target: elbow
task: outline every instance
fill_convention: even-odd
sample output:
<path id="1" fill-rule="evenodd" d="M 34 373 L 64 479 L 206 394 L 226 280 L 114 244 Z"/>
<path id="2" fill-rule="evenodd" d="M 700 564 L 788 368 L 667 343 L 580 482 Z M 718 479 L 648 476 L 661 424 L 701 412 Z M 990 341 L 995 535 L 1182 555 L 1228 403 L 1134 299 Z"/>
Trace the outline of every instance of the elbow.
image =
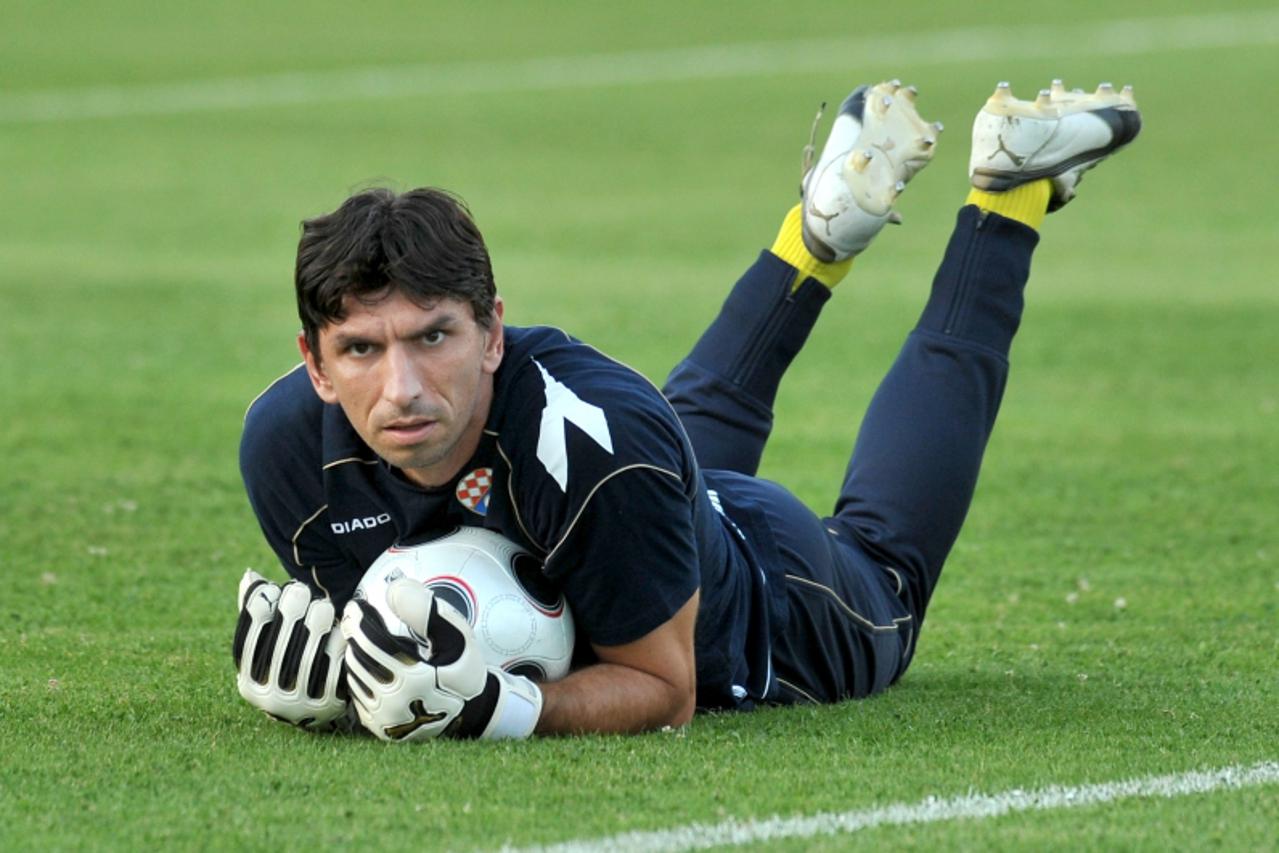
<path id="1" fill-rule="evenodd" d="M 678 728 L 688 725 L 694 716 L 697 707 L 695 682 L 692 676 L 674 681 L 664 678 L 656 682 L 661 685 L 659 690 L 650 689 L 641 704 L 631 705 L 636 710 L 643 709 L 639 715 L 633 716 L 627 730 L 633 733 L 638 733 Z"/>
<path id="2" fill-rule="evenodd" d="M 695 701 L 687 703 L 676 712 L 672 717 L 668 725 L 674 728 L 679 728 L 689 724 L 694 716 L 696 706 Z"/>
<path id="3" fill-rule="evenodd" d="M 686 682 L 672 689 L 671 698 L 666 719 L 661 725 L 676 728 L 682 727 L 690 723 L 696 711 L 696 685 L 695 676 L 691 672 Z"/>
<path id="4" fill-rule="evenodd" d="M 645 704 L 645 711 L 642 717 L 635 718 L 630 730 L 635 733 L 668 729 L 681 728 L 689 724 L 695 715 L 697 705 L 696 698 L 696 681 L 691 669 L 687 675 L 673 680 L 669 678 L 660 680 L 661 687 L 660 691 L 651 691 Z"/>

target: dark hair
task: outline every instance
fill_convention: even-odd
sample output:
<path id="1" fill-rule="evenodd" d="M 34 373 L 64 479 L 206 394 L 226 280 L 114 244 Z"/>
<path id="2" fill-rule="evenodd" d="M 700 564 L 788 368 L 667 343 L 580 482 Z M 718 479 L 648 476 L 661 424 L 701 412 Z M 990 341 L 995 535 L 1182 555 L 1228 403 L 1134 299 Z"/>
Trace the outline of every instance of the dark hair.
<path id="1" fill-rule="evenodd" d="M 487 329 L 493 319 L 496 294 L 488 252 L 464 202 L 449 192 L 433 188 L 414 189 L 400 194 L 385 188 L 371 188 L 352 195 L 336 211 L 304 221 L 297 254 L 295 285 L 298 311 L 308 345 L 319 357 L 319 329 L 345 318 L 344 301 L 348 294 L 368 303 L 377 302 L 396 288 L 419 305 L 430 305 L 443 298 L 454 298 L 469 304 L 478 323 Z"/>

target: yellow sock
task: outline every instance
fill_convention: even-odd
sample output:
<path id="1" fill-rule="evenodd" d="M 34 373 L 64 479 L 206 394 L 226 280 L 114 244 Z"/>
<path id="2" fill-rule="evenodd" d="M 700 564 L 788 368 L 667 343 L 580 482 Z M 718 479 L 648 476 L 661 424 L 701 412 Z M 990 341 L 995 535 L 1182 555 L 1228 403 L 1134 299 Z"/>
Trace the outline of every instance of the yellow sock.
<path id="1" fill-rule="evenodd" d="M 853 258 L 831 263 L 824 263 L 812 256 L 804 245 L 802 237 L 802 205 L 797 204 L 786 215 L 770 252 L 799 271 L 793 287 L 797 288 L 808 277 L 812 277 L 828 287 L 834 287 L 846 276 L 852 264 Z"/>
<path id="2" fill-rule="evenodd" d="M 969 192 L 966 203 L 1020 222 L 1038 231 L 1046 215 L 1048 202 L 1051 196 L 1051 184 L 1049 179 L 1042 178 L 1004 192 L 989 192 L 973 188 Z"/>

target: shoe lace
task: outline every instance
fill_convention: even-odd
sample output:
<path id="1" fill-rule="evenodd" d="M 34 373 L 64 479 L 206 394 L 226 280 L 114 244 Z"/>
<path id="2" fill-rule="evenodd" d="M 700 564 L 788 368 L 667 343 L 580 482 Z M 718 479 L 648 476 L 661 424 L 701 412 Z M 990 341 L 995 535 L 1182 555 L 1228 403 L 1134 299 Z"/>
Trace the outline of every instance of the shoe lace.
<path id="1" fill-rule="evenodd" d="M 812 168 L 815 157 L 815 140 L 818 127 L 827 105 L 824 100 L 818 107 L 811 127 L 808 142 L 802 150 L 802 164 L 800 182 L 800 197 L 803 198 L 803 185 L 804 179 Z"/>

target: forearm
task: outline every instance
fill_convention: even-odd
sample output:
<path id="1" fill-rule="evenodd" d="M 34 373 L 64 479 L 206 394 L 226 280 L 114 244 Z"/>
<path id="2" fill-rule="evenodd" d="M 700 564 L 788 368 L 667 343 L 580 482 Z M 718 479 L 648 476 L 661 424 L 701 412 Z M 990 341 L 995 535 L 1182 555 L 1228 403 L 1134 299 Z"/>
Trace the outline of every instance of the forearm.
<path id="1" fill-rule="evenodd" d="M 593 646 L 600 662 L 574 672 L 564 679 L 542 685 L 543 707 L 536 729 L 539 734 L 615 733 L 641 732 L 668 726 L 682 726 L 690 721 L 696 708 L 696 679 L 693 638 L 699 595 L 695 593 L 670 620 L 635 642 L 619 646 Z"/>
<path id="2" fill-rule="evenodd" d="M 632 733 L 685 724 L 692 718 L 695 707 L 695 692 L 688 689 L 688 685 L 675 685 L 647 673 L 616 664 L 599 663 L 574 672 L 563 680 L 542 685 L 544 705 L 536 730 L 538 734 Z"/>

